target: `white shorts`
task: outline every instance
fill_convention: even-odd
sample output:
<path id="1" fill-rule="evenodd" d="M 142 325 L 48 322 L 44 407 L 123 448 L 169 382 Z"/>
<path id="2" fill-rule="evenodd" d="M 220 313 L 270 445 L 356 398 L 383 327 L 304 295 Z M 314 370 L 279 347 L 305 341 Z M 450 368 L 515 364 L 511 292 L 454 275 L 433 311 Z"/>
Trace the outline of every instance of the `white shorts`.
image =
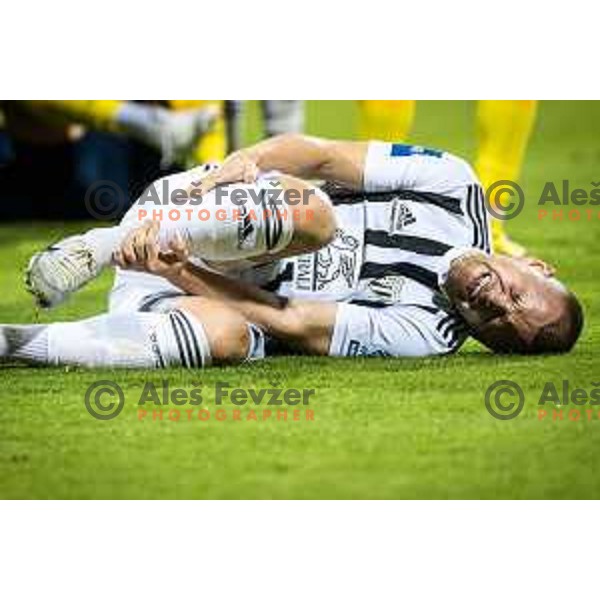
<path id="1" fill-rule="evenodd" d="M 173 308 L 178 299 L 189 295 L 184 291 L 170 283 L 164 278 L 146 273 L 117 269 L 114 285 L 109 295 L 109 312 L 114 313 L 149 312 L 167 312 Z M 232 271 L 228 274 L 238 280 L 263 287 L 275 279 L 285 264 L 281 261 L 276 261 L 262 266 L 250 266 Z"/>
<path id="2" fill-rule="evenodd" d="M 118 269 L 113 288 L 109 296 L 109 313 L 157 312 L 167 312 L 172 308 L 174 303 L 177 299 L 187 295 L 184 291 L 172 285 L 164 278 L 145 273 L 125 271 Z"/>

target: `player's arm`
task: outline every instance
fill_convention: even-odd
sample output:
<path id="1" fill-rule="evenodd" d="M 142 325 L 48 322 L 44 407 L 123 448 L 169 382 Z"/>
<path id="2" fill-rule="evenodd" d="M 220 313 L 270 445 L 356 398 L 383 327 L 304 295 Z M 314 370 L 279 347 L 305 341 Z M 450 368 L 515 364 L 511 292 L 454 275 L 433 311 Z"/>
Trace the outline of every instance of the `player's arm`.
<path id="1" fill-rule="evenodd" d="M 336 304 L 289 300 L 250 284 L 240 282 L 197 266 L 188 261 L 187 247 L 183 239 L 178 236 L 170 242 L 170 253 L 160 255 L 157 235 L 160 225 L 155 222 L 149 222 L 141 227 L 125 241 L 122 248 L 114 254 L 114 262 L 122 268 L 142 271 L 163 277 L 178 288 L 191 295 L 181 300 L 191 310 L 198 296 L 222 302 L 237 311 L 249 321 L 259 326 L 272 337 L 289 342 L 312 354 L 328 354 L 336 313 Z"/>
<path id="2" fill-rule="evenodd" d="M 171 283 L 193 295 L 181 299 L 182 307 L 193 310 L 199 296 L 219 301 L 238 312 L 249 322 L 256 324 L 271 337 L 285 342 L 308 354 L 336 356 L 378 356 L 411 357 L 445 354 L 455 348 L 445 341 L 428 320 L 432 316 L 419 307 L 407 306 L 396 306 L 378 308 L 342 303 L 312 301 L 284 298 L 249 284 L 242 283 L 187 263 L 176 275 L 168 278 Z"/>
<path id="3" fill-rule="evenodd" d="M 206 192 L 216 185 L 242 181 L 251 182 L 255 180 L 258 171 L 266 172 L 274 170 L 305 179 L 320 179 L 337 182 L 346 186 L 357 189 L 362 188 L 365 161 L 369 144 L 365 142 L 353 142 L 329 140 L 297 134 L 283 134 L 263 141 L 251 147 L 236 152 L 228 157 L 221 169 L 201 182 L 201 188 Z"/>
<path id="4" fill-rule="evenodd" d="M 335 141 L 295 134 L 287 134 L 269 139 L 249 148 L 236 152 L 227 159 L 221 168 L 202 182 L 202 189 L 207 191 L 216 185 L 241 181 L 251 182 L 255 180 L 259 171 L 275 170 L 307 179 L 320 179 L 337 182 L 347 187 L 373 192 L 386 192 L 400 189 L 411 190 L 424 189 L 431 192 L 448 195 L 457 195 L 465 184 L 473 183 L 476 178 L 471 168 L 464 160 L 445 152 L 398 143 Z"/>
<path id="5" fill-rule="evenodd" d="M 455 349 L 445 341 L 428 320 L 432 316 L 419 307 L 405 306 L 393 306 L 385 308 L 376 308 L 343 303 L 313 301 L 284 298 L 250 284 L 240 282 L 187 263 L 167 279 L 174 285 L 192 295 L 181 299 L 182 307 L 194 310 L 194 303 L 201 297 L 216 300 L 240 313 L 247 321 L 257 325 L 271 337 L 286 342 L 308 354 L 338 356 L 379 356 L 410 357 L 443 354 Z"/>
<path id="6" fill-rule="evenodd" d="M 328 355 L 335 322 L 337 307 L 336 303 L 328 303 L 289 299 L 277 295 L 250 284 L 237 281 L 194 265 L 188 262 L 178 273 L 168 278 L 172 284 L 192 295 L 192 297 L 182 299 L 182 303 L 194 305 L 194 295 L 219 301 L 238 312 L 248 321 L 257 325 L 270 336 L 296 346 L 306 353 L 321 355 Z"/>

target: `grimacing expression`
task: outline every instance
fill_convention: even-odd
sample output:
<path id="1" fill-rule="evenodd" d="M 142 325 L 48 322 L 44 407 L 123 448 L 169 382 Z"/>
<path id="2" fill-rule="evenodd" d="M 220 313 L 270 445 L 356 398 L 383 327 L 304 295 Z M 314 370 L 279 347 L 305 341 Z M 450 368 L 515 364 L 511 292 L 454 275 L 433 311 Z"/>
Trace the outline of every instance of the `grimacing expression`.
<path id="1" fill-rule="evenodd" d="M 454 261 L 451 265 L 445 286 L 445 290 L 450 300 L 470 326 L 472 335 L 485 345 L 496 352 L 537 353 L 569 350 L 579 335 L 583 319 L 580 305 L 576 299 L 553 275 L 553 269 L 543 262 L 533 259 L 486 255 L 482 253 L 471 253 Z"/>

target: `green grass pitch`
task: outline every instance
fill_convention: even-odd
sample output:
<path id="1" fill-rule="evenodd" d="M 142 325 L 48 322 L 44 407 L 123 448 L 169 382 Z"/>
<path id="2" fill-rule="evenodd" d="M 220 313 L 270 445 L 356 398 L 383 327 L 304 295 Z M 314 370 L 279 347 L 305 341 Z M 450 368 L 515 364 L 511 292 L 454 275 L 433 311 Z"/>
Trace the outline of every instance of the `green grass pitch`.
<path id="1" fill-rule="evenodd" d="M 590 388 L 599 379 L 600 303 L 598 292 L 598 209 L 592 222 L 538 222 L 536 201 L 546 180 L 570 180 L 572 186 L 590 190 L 592 181 L 600 181 L 600 103 L 543 102 L 521 181 L 529 200 L 523 213 L 509 225 L 511 233 L 535 254 L 556 265 L 562 277 L 581 296 L 588 318 L 583 338 L 573 354 L 559 357 L 495 357 L 471 342 L 456 356 L 423 360 L 294 358 L 276 358 L 254 365 L 192 373 L 181 370 L 157 372 L 9 367 L 0 369 L 0 498 L 596 498 L 600 496 L 600 422 L 597 408 L 592 421 L 537 421 L 537 402 L 545 382 L 569 379 L 572 387 Z M 201 381 L 208 408 L 214 410 L 212 387 L 220 380 L 241 387 L 314 388 L 314 421 L 187 421 L 139 421 L 137 400 L 146 381 L 160 382 L 165 377 L 175 386 L 188 388 Z M 29 224 L 17 225 L 0 225 L 0 322 L 27 322 L 82 318 L 104 310 L 111 278 L 108 273 L 55 313 L 36 315 L 21 283 L 22 270 L 32 251 L 86 224 Z M 474 104 L 465 102 L 420 102 L 413 141 L 474 157 Z M 352 138 L 355 106 L 348 102 L 312 102 L 308 104 L 308 129 L 322 135 Z M 523 413 L 512 421 L 497 421 L 484 408 L 484 390 L 497 379 L 512 379 L 521 385 L 527 398 Z M 126 404 L 120 416 L 110 421 L 96 421 L 86 411 L 83 400 L 87 386 L 100 379 L 113 379 L 125 389 Z M 256 106 L 250 107 L 248 135 L 257 136 Z"/>

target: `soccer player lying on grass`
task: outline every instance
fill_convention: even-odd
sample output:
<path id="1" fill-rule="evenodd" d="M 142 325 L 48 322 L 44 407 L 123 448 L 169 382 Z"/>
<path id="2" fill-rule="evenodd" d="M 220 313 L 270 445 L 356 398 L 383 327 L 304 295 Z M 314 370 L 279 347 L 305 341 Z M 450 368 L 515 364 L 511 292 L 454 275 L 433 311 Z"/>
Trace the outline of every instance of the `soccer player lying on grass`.
<path id="1" fill-rule="evenodd" d="M 135 205 L 118 227 L 98 229 L 67 239 L 32 258 L 28 272 L 29 287 L 42 305 L 55 305 L 111 264 L 119 266 L 108 313 L 85 321 L 44 326 L 5 326 L 0 329 L 0 355 L 43 363 L 97 366 L 155 367 L 179 365 L 190 367 L 263 357 L 266 337 L 307 353 L 338 356 L 422 356 L 455 352 L 470 333 L 493 351 L 516 353 L 564 352 L 570 350 L 581 332 L 583 317 L 578 301 L 541 261 L 489 255 L 489 235 L 482 191 L 469 165 L 447 153 L 398 144 L 335 142 L 287 134 L 232 155 L 221 168 L 199 175 L 198 170 L 172 176 L 171 183 L 201 189 L 204 208 L 215 208 L 216 191 L 226 186 L 268 191 L 274 186 L 306 193 L 307 202 L 299 208 L 305 218 L 311 210 L 315 218 L 290 220 L 277 210 L 257 211 L 256 220 L 171 221 L 139 225 Z M 317 190 L 300 178 L 325 180 L 333 184 Z"/>

